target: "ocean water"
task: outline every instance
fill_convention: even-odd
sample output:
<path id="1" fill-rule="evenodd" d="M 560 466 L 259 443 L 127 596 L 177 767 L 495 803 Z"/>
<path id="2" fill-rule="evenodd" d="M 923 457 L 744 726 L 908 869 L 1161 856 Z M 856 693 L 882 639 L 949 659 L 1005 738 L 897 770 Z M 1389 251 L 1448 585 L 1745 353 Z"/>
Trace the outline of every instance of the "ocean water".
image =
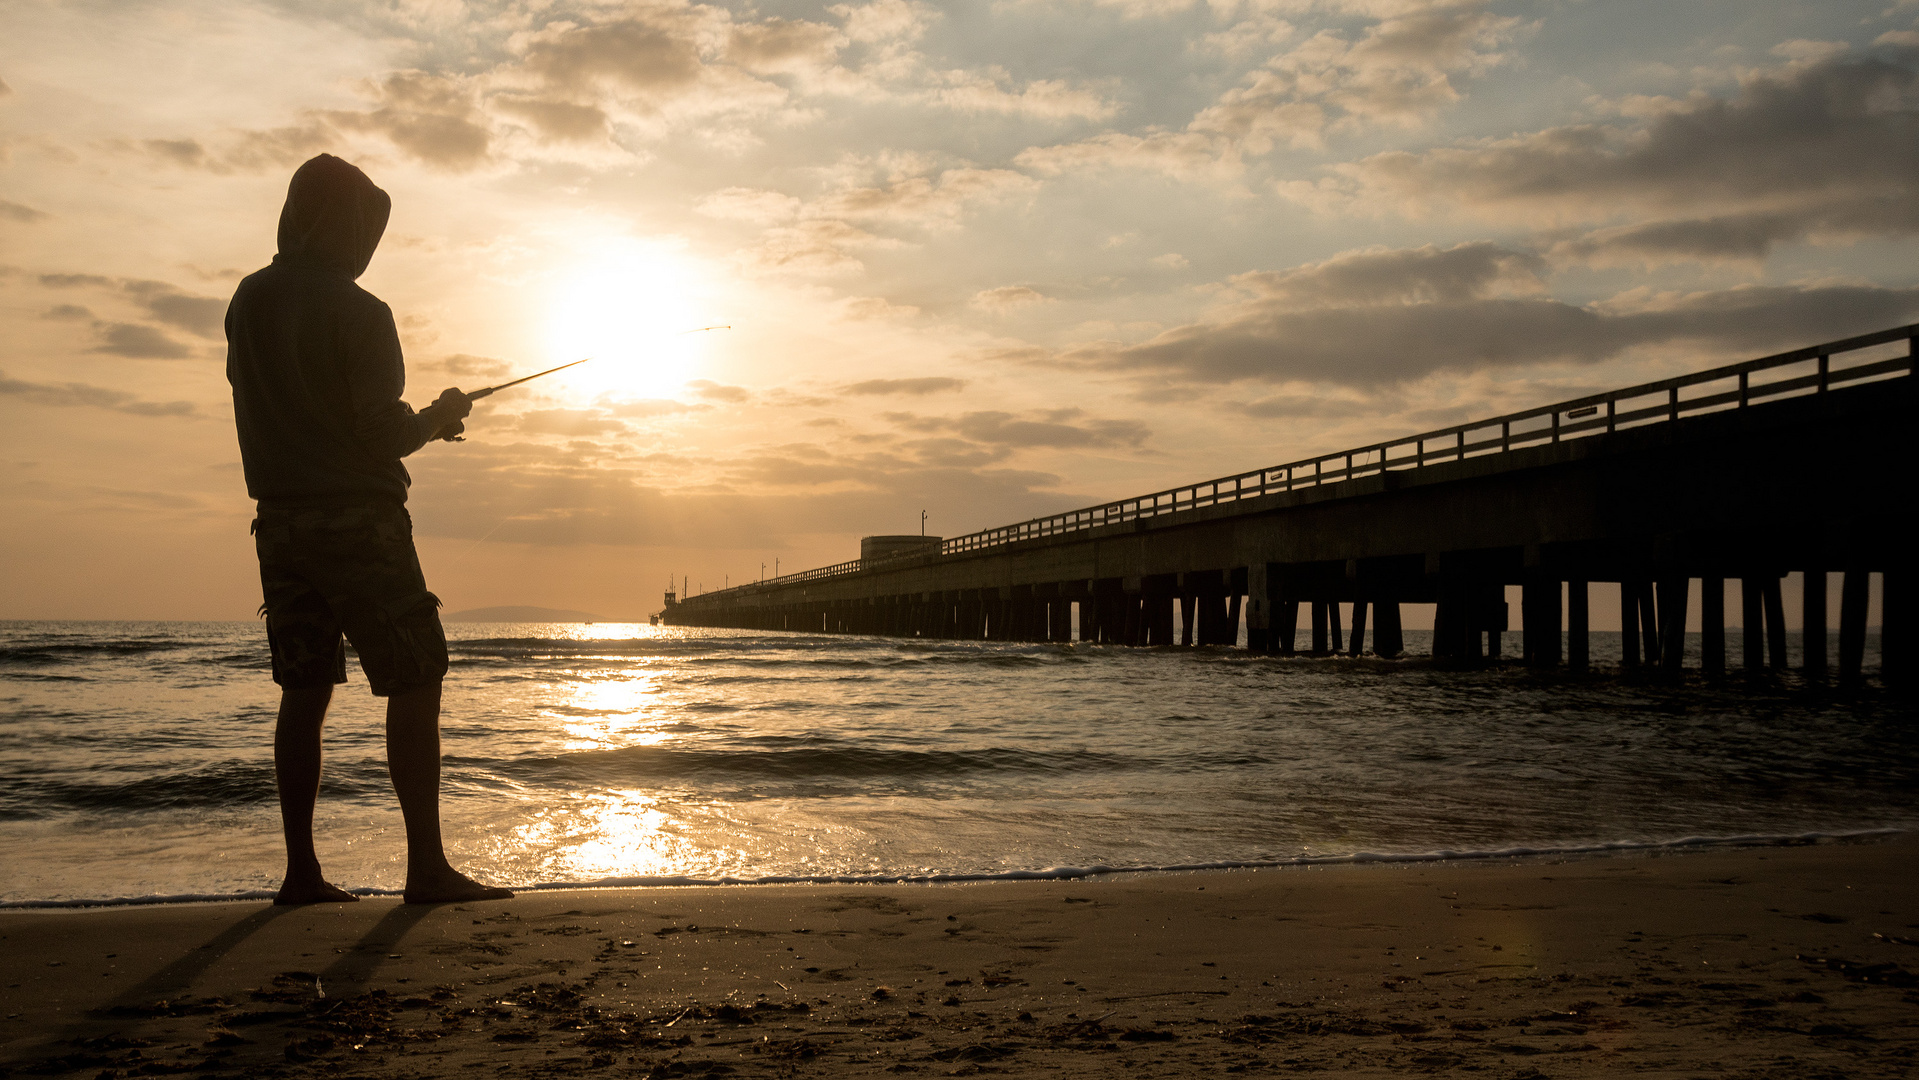
<path id="1" fill-rule="evenodd" d="M 452 624 L 444 725 L 444 828 L 454 860 L 475 875 L 507 884 L 965 876 L 1642 845 L 1912 828 L 1919 823 L 1919 730 L 1910 707 L 1871 688 L 1853 695 L 1791 675 L 1669 686 L 1618 674 L 1537 676 L 1515 667 L 1446 672 L 1421 661 L 1252 657 L 1242 652 L 926 641 L 619 625 Z M 275 702 L 261 623 L 0 623 L 0 903 L 258 894 L 275 886 L 283 865 L 270 756 Z M 354 665 L 330 715 L 317 835 L 329 877 L 356 890 L 395 890 L 403 880 L 402 826 L 385 774 L 381 709 Z M 1594 656 L 1616 656 L 1618 636 L 1599 633 Z"/>

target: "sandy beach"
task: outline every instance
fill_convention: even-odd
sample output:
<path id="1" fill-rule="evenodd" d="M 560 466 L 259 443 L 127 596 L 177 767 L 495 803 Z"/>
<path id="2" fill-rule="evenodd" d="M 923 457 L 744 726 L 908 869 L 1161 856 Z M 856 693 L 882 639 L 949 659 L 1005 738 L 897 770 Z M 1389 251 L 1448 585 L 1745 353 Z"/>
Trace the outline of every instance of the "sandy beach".
<path id="1" fill-rule="evenodd" d="M 4 954 L 4 1060 L 12 1075 L 451 1076 L 470 1069 L 511 1075 L 750 1076 L 1002 1073 L 1096 1077 L 1337 1072 L 1356 1076 L 1468 1070 L 1494 1076 L 1903 1076 L 1919 1048 L 1919 840 L 1878 841 L 1613 856 L 1161 874 L 1070 881 L 888 886 L 751 886 L 540 892 L 502 903 L 417 908 L 378 898 L 351 905 L 280 910 L 259 902 L 8 913 L 0 917 Z"/>

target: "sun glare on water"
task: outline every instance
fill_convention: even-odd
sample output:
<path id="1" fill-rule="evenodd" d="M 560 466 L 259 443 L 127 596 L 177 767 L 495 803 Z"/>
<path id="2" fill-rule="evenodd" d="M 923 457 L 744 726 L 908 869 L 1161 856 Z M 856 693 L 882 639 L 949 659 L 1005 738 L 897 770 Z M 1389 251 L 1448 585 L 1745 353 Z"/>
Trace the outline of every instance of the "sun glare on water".
<path id="1" fill-rule="evenodd" d="M 708 334 L 684 332 L 722 319 L 712 317 L 697 285 L 695 271 L 681 255 L 662 245 L 633 241 L 610 241 L 583 255 L 569 272 L 558 277 L 548 306 L 549 322 L 546 337 L 550 366 L 591 357 L 592 361 L 553 377 L 584 399 L 605 395 L 624 400 L 672 397 L 698 375 Z"/>

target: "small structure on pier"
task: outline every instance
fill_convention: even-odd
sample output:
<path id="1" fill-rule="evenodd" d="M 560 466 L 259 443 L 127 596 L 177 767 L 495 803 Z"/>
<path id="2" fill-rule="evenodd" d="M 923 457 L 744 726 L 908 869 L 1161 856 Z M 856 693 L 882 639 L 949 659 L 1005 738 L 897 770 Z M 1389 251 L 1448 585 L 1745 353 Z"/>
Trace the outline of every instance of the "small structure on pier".
<path id="1" fill-rule="evenodd" d="M 1873 574 L 1882 580 L 1882 670 L 1888 683 L 1904 681 L 1912 667 L 1908 582 L 1915 554 L 1906 513 L 1919 499 L 1919 472 L 1904 465 L 1918 396 L 1919 325 L 1911 325 L 951 538 L 866 537 L 859 559 L 668 604 L 666 621 L 689 625 L 956 638 L 1153 645 L 1236 645 L 1243 616 L 1250 650 L 1293 654 L 1305 621 L 1312 653 L 1364 652 L 1369 621 L 1375 655 L 1401 654 L 1400 604 L 1436 604 L 1433 655 L 1463 664 L 1497 655 L 1508 620 L 1506 588 L 1520 586 L 1524 660 L 1541 667 L 1589 665 L 1591 583 L 1618 583 L 1624 664 L 1676 673 L 1684 663 L 1688 600 L 1698 580 L 1703 670 L 1726 670 L 1726 579 L 1738 579 L 1748 671 L 1785 667 L 1787 643 L 1780 580 L 1791 571 L 1803 574 L 1803 664 L 1815 673 L 1827 667 L 1827 577 L 1839 575 L 1838 674 L 1852 680 L 1862 672 Z"/>
<path id="2" fill-rule="evenodd" d="M 860 561 L 869 564 L 911 555 L 939 555 L 943 538 L 936 536 L 912 535 L 875 535 L 860 538 Z"/>

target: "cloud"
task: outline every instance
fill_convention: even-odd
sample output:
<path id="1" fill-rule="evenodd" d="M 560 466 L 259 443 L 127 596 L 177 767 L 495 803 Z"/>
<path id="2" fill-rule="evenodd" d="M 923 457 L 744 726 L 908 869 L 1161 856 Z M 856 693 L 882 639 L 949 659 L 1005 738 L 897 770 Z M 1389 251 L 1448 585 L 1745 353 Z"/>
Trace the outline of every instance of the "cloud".
<path id="1" fill-rule="evenodd" d="M 154 281 L 130 281 L 123 286 L 127 292 L 135 297 L 160 322 L 208 338 L 224 337 L 224 320 L 229 301 L 223 298 L 194 296 L 180 292 L 168 283 Z"/>
<path id="2" fill-rule="evenodd" d="M 1239 412 L 1247 416 L 1261 419 L 1338 418 L 1366 415 L 1377 415 L 1383 412 L 1378 403 L 1320 394 L 1280 394 L 1232 406 Z"/>
<path id="3" fill-rule="evenodd" d="M 524 122 L 545 142 L 602 143 L 610 133 L 610 120 L 605 110 L 596 105 L 557 100 L 528 95 L 500 94 L 489 99 L 489 108 Z"/>
<path id="4" fill-rule="evenodd" d="M 6 200 L 0 198 L 0 219 L 24 223 L 32 223 L 48 219 L 51 215 L 26 205 Z"/>
<path id="5" fill-rule="evenodd" d="M 975 294 L 969 302 L 974 308 L 994 313 L 1003 313 L 1021 308 L 1056 302 L 1054 299 L 1028 286 L 1020 285 L 1010 285 L 981 291 Z"/>
<path id="6" fill-rule="evenodd" d="M 687 412 L 711 409 L 707 405 L 685 403 L 670 399 L 641 399 L 603 405 L 603 411 L 608 415 L 621 417 L 647 419 Z"/>
<path id="7" fill-rule="evenodd" d="M 1506 249 L 1486 240 L 1440 248 L 1432 244 L 1410 249 L 1375 247 L 1340 254 L 1326 260 L 1282 271 L 1256 271 L 1233 278 L 1234 284 L 1274 303 L 1293 308 L 1453 302 L 1482 298 L 1497 293 L 1542 293 L 1546 261 L 1534 254 Z"/>
<path id="8" fill-rule="evenodd" d="M 92 274 L 51 273 L 38 275 L 37 280 L 44 288 L 94 288 L 118 292 L 131 300 L 159 322 L 204 337 L 217 339 L 224 337 L 224 317 L 229 302 L 225 299 L 187 294 L 168 282 L 146 279 L 113 278 Z M 111 331 L 100 329 L 113 347 L 99 350 L 129 355 L 172 356 L 165 349 L 185 347 L 170 343 L 154 328 L 102 323 L 96 328 L 119 327 Z M 88 310 L 74 305 L 62 305 L 53 310 L 61 314 L 53 317 L 70 318 Z M 162 351 L 144 353 L 122 352 L 122 348 L 154 348 Z"/>
<path id="9" fill-rule="evenodd" d="M 93 325 L 100 342 L 89 351 L 138 359 L 184 359 L 196 356 L 196 351 L 192 347 L 171 338 L 158 328 L 143 324 L 101 321 Z"/>
<path id="10" fill-rule="evenodd" d="M 131 393 L 74 382 L 59 384 L 34 383 L 8 378 L 0 371 L 0 394 L 19 398 L 37 404 L 62 407 L 93 407 L 139 416 L 173 416 L 190 417 L 198 415 L 194 404 L 186 401 L 158 402 L 146 401 Z"/>
<path id="11" fill-rule="evenodd" d="M 902 246 L 900 241 L 879 236 L 842 221 L 821 219 L 770 229 L 763 234 L 758 245 L 743 254 L 742 259 L 747 269 L 763 273 L 785 273 L 821 277 L 857 274 L 865 265 L 851 252 L 867 248 L 896 248 Z"/>
<path id="12" fill-rule="evenodd" d="M 775 548 L 797 534 L 843 534 L 854 530 L 880 531 L 907 513 L 918 524 L 914 507 L 935 507 L 934 525 L 957 531 L 1050 512 L 1091 501 L 1087 495 L 1054 491 L 1061 478 L 1048 472 L 990 467 L 994 452 L 958 449 L 959 458 L 980 464 L 946 464 L 939 450 L 906 451 L 896 442 L 844 452 L 804 441 L 746 448 L 733 457 L 711 462 L 634 456 L 615 463 L 585 461 L 560 448 L 472 443 L 461 461 L 428 457 L 413 465 L 421 527 L 437 535 L 556 546 L 595 543 L 632 547 Z M 703 489 L 690 489 L 683 478 L 693 470 L 715 472 L 721 479 Z"/>
<path id="13" fill-rule="evenodd" d="M 851 321 L 872 321 L 886 319 L 909 319 L 919 315 L 920 309 L 914 305 L 895 304 L 882 297 L 858 296 L 848 296 L 841 301 L 839 307 L 841 317 Z"/>
<path id="14" fill-rule="evenodd" d="M 996 203 L 1036 190 L 1039 182 L 1015 170 L 960 167 L 918 174 L 912 171 L 928 167 L 916 157 L 903 162 L 854 160 L 841 171 L 888 170 L 884 183 L 863 185 L 851 180 L 808 203 L 773 191 L 744 188 L 726 188 L 703 197 L 696 209 L 710 216 L 769 223 L 790 222 L 765 229 L 755 247 L 738 255 L 750 271 L 788 273 L 819 277 L 853 275 L 865 269 L 855 250 L 904 247 L 902 240 L 872 232 L 863 226 L 878 224 L 941 230 L 955 229 L 966 212 L 978 206 Z M 869 304 L 865 310 L 869 317 L 877 311 Z M 905 308 L 876 313 L 905 313 Z"/>
<path id="15" fill-rule="evenodd" d="M 488 159 L 493 137 L 470 89 L 459 80 L 415 70 L 393 72 L 380 81 L 366 83 L 367 93 L 376 101 L 376 108 L 366 112 L 330 111 L 319 114 L 340 130 L 379 134 L 416 160 L 450 170 L 466 171 L 482 164 Z"/>
<path id="16" fill-rule="evenodd" d="M 89 320 L 94 317 L 93 312 L 85 306 L 68 304 L 60 304 L 50 308 L 41 313 L 42 318 L 61 321 Z"/>
<path id="17" fill-rule="evenodd" d="M 115 287 L 119 280 L 100 275 L 63 273 L 39 274 L 36 279 L 42 286 L 50 288 L 103 287 Z"/>
<path id="18" fill-rule="evenodd" d="M 687 385 L 692 388 L 696 395 L 708 400 L 732 403 L 739 403 L 750 399 L 751 393 L 744 387 L 720 384 L 710 380 L 701 379 L 691 381 Z"/>
<path id="19" fill-rule="evenodd" d="M 1055 176 L 1100 168 L 1136 169 L 1162 172 L 1185 180 L 1236 174 L 1241 167 L 1237 148 L 1230 140 L 1212 133 L 1149 128 L 1142 134 L 1109 132 L 1067 144 L 1028 148 L 1015 155 L 1015 164 L 1047 176 Z"/>
<path id="20" fill-rule="evenodd" d="M 691 10 L 659 7 L 645 10 L 645 18 L 630 18 L 588 27 L 559 21 L 523 38 L 523 66 L 553 87 L 582 92 L 607 87 L 655 107 L 697 85 L 704 70 L 696 37 L 700 17 Z"/>
<path id="21" fill-rule="evenodd" d="M 1413 128 L 1461 98 L 1452 76 L 1480 74 L 1505 59 L 1497 49 L 1514 35 L 1520 20 L 1485 12 L 1479 3 L 1419 6 L 1385 17 L 1352 40 L 1330 30 L 1321 31 L 1288 52 L 1276 56 L 1192 120 L 1190 130 L 1222 134 L 1254 154 L 1263 154 L 1279 143 L 1299 148 L 1319 147 L 1327 133 L 1384 125 Z"/>
<path id="22" fill-rule="evenodd" d="M 915 41 L 923 35 L 928 25 L 939 17 L 938 9 L 929 4 L 908 0 L 874 0 L 870 3 L 833 5 L 829 10 L 843 19 L 846 34 L 853 41 L 868 45 L 881 45 Z"/>
<path id="23" fill-rule="evenodd" d="M 629 431 L 626 425 L 607 416 L 604 411 L 597 409 L 558 409 L 528 411 L 518 414 L 513 418 L 515 429 L 526 433 L 571 436 L 622 435 Z"/>
<path id="24" fill-rule="evenodd" d="M 1394 150 L 1337 167 L 1321 182 L 1282 184 L 1281 192 L 1322 209 L 1426 213 L 1446 207 L 1505 223 L 1521 222 L 1544 228 L 1638 217 L 1564 242 L 1555 252 L 1561 257 L 1605 262 L 1763 257 L 1778 242 L 1919 233 L 1919 49 L 1893 48 L 1868 56 L 1840 55 L 1749 76 L 1735 96 L 1668 103 L 1642 125 L 1580 124 L 1416 152 Z"/>
<path id="25" fill-rule="evenodd" d="M 843 394 L 864 396 L 881 395 L 906 395 L 921 396 L 933 393 L 959 391 L 967 385 L 966 380 L 947 377 L 917 377 L 897 379 L 871 379 L 851 384 L 842 389 Z"/>
<path id="26" fill-rule="evenodd" d="M 1035 80 L 1015 90 L 1006 88 L 1011 78 L 1003 69 L 992 67 L 983 71 L 953 70 L 939 73 L 936 80 L 941 84 L 927 94 L 929 100 L 961 112 L 1008 114 L 1055 120 L 1073 119 L 1102 120 L 1112 117 L 1119 109 L 1118 104 L 1099 93 L 1058 80 Z"/>
<path id="27" fill-rule="evenodd" d="M 845 188 L 827 195 L 807 210 L 822 217 L 907 223 L 926 228 L 953 227 L 969 205 L 995 202 L 1036 190 L 1039 182 L 1015 170 L 965 167 L 945 170 L 937 176 L 910 176 L 882 186 Z"/>
<path id="28" fill-rule="evenodd" d="M 1015 448 L 1075 448 L 1106 447 L 1137 448 L 1151 435 L 1150 429 L 1137 420 L 1080 420 L 1084 411 L 1074 408 L 1032 412 L 1023 417 L 1003 411 L 976 411 L 953 416 L 921 416 L 909 413 L 885 413 L 882 417 L 903 428 L 926 433 L 949 432 L 971 442 Z"/>
<path id="29" fill-rule="evenodd" d="M 1640 348 L 1678 347 L 1721 354 L 1775 349 L 1783 343 L 1812 343 L 1897 325 L 1919 315 L 1919 288 L 1888 288 L 1866 285 L 1755 286 L 1681 293 L 1631 292 L 1582 307 L 1544 296 L 1540 257 L 1481 242 L 1446 248 L 1371 249 L 1284 271 L 1248 273 L 1231 279 L 1237 297 L 1203 320 L 1175 327 L 1141 343 L 1095 342 L 1064 351 L 1066 362 L 1215 383 L 1311 381 L 1361 386 L 1388 386 L 1440 371 L 1565 362 L 1594 363 Z"/>
<path id="30" fill-rule="evenodd" d="M 450 374 L 457 376 L 472 375 L 486 377 L 494 377 L 508 374 L 512 369 L 512 365 L 507 361 L 494 358 L 467 354 L 452 354 L 443 358 L 438 366 Z"/>
<path id="31" fill-rule="evenodd" d="M 299 124 L 264 130 L 235 130 L 222 133 L 212 146 L 197 138 L 149 139 L 122 145 L 168 165 L 201 170 L 220 175 L 296 165 L 321 152 L 337 148 L 340 138 L 339 133 L 324 121 L 311 117 Z"/>
<path id="32" fill-rule="evenodd" d="M 769 17 L 759 22 L 735 25 L 730 29 L 726 51 L 727 58 L 747 70 L 759 74 L 787 73 L 797 74 L 817 71 L 833 65 L 839 51 L 850 39 L 841 31 L 824 23 Z"/>
<path id="33" fill-rule="evenodd" d="M 796 197 L 777 192 L 741 187 L 730 187 L 706 194 L 695 206 L 696 212 L 709 217 L 766 224 L 790 220 L 797 216 L 802 206 L 802 201 Z"/>
<path id="34" fill-rule="evenodd" d="M 1152 126 L 1136 133 L 1108 132 L 1066 144 L 1028 148 L 1014 158 L 1018 165 L 1049 176 L 1106 167 L 1157 171 L 1184 179 L 1235 176 L 1245 155 L 1265 155 L 1277 145 L 1319 149 L 1328 135 L 1381 126 L 1414 128 L 1461 99 L 1454 78 L 1479 75 L 1507 58 L 1499 49 L 1520 31 L 1520 20 L 1484 11 L 1485 2 L 1332 5 L 1337 13 L 1376 20 L 1353 38 L 1328 29 L 1273 57 L 1195 115 L 1182 131 Z M 1251 42 L 1279 42 L 1292 34 L 1293 26 L 1260 11 L 1243 22 L 1247 32 L 1205 41 L 1233 55 Z"/>

